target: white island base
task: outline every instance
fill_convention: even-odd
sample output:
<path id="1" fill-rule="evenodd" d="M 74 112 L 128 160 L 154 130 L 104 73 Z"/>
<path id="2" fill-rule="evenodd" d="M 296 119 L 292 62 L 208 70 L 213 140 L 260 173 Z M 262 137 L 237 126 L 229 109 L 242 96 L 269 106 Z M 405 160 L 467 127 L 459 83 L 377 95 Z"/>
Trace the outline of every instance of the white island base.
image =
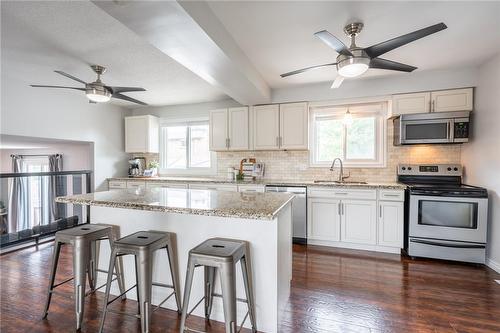
<path id="1" fill-rule="evenodd" d="M 282 312 L 289 297 L 292 269 L 291 226 L 291 205 L 289 201 L 274 218 L 265 220 L 230 217 L 195 215 L 109 207 L 91 206 L 91 222 L 119 225 L 122 237 L 137 231 L 157 230 L 176 233 L 178 261 L 181 289 L 181 302 L 183 296 L 188 256 L 189 250 L 209 238 L 220 237 L 247 240 L 250 244 L 250 251 L 257 325 L 258 332 L 277 332 Z M 153 281 L 171 284 L 170 273 L 166 251 L 157 251 L 154 258 Z M 193 282 L 189 310 L 203 297 L 203 268 L 197 268 Z M 133 256 L 123 256 L 126 289 L 135 284 L 135 269 Z M 224 321 L 222 300 L 216 297 L 214 301 L 211 320 Z M 171 291 L 165 288 L 153 287 L 152 302 L 155 306 L 168 296 Z M 107 270 L 110 252 L 107 242 L 102 242 L 99 268 Z M 239 263 L 236 268 L 237 274 L 237 297 L 246 299 L 240 267 Z M 246 304 L 238 302 L 238 326 L 247 311 Z M 177 310 L 174 299 L 172 296 L 162 307 Z M 204 308 L 201 304 L 192 314 L 204 318 Z M 114 281 L 111 292 L 114 296 L 119 294 L 117 286 Z M 99 274 L 98 279 L 99 285 L 105 283 L 105 274 Z M 136 299 L 135 288 L 127 294 L 127 298 Z M 220 281 L 216 279 L 216 292 L 220 294 Z M 251 327 L 248 318 L 244 327 Z M 154 314 L 151 320 L 156 320 Z"/>

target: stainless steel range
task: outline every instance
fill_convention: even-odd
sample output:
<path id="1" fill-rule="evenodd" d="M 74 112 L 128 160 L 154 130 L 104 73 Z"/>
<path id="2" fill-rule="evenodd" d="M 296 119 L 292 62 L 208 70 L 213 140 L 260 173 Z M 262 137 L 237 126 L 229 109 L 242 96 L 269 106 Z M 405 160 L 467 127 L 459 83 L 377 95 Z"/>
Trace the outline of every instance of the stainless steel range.
<path id="1" fill-rule="evenodd" d="M 398 170 L 398 181 L 408 185 L 406 205 L 405 209 L 406 235 L 405 249 L 411 257 L 423 257 L 481 263 L 485 263 L 485 255 L 487 232 L 488 196 L 486 189 L 478 187 L 462 184 L 462 167 L 458 165 L 399 165 Z"/>

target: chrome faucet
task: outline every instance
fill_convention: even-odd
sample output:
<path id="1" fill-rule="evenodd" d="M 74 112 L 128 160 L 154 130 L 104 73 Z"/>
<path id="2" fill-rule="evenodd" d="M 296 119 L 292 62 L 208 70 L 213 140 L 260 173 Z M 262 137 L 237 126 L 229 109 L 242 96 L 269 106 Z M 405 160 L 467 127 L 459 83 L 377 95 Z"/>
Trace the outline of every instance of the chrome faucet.
<path id="1" fill-rule="evenodd" d="M 342 182 L 345 180 L 343 179 L 349 178 L 350 175 L 346 176 L 344 176 L 343 171 L 343 163 L 341 159 L 339 158 L 335 158 L 332 163 L 331 168 L 330 166 L 330 171 L 334 171 L 335 164 L 337 160 L 339 161 L 340 165 L 340 169 L 338 178 L 338 182 Z"/>

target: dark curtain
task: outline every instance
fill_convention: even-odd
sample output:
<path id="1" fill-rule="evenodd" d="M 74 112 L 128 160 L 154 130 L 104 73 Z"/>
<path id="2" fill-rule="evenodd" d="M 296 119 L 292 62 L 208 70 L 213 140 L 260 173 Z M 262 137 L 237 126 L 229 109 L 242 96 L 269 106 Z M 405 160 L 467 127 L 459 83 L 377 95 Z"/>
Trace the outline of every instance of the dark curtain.
<path id="1" fill-rule="evenodd" d="M 60 190 L 59 189 L 63 180 L 63 176 L 45 176 L 42 181 L 41 188 L 41 194 L 40 194 L 42 203 L 41 208 L 41 224 L 48 224 L 54 222 L 57 218 L 61 217 L 58 212 L 58 206 L 55 201 L 55 197 L 59 195 Z M 48 155 L 49 167 L 49 172 L 57 172 L 62 171 L 63 167 L 62 162 L 62 154 L 55 154 L 53 155 Z"/>
<path id="2" fill-rule="evenodd" d="M 8 232 L 11 233 L 30 228 L 29 223 L 30 219 L 29 200 L 29 190 L 28 179 L 23 177 L 13 178 L 11 183 L 9 200 L 8 219 Z M 12 157 L 12 168 L 14 173 L 18 173 L 22 172 L 23 166 L 22 156 L 14 155 Z"/>

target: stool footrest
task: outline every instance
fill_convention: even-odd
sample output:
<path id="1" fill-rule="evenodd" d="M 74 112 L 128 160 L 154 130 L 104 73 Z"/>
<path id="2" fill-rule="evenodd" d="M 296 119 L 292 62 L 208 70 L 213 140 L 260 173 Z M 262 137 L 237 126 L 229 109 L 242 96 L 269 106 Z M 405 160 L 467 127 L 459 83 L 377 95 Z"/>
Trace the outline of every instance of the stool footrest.
<path id="1" fill-rule="evenodd" d="M 100 289 L 106 286 L 106 283 L 104 283 L 104 284 L 92 290 L 91 290 L 84 295 L 87 296 L 94 293 Z M 110 281 L 112 282 L 117 280 L 117 276 Z"/>
<path id="2" fill-rule="evenodd" d="M 172 289 L 174 288 L 173 285 L 166 284 L 154 282 L 153 281 L 152 285 L 155 286 L 167 288 L 172 288 Z"/>
<path id="3" fill-rule="evenodd" d="M 137 286 L 137 284 L 134 285 L 119 295 L 114 298 L 110 301 L 107 302 L 107 306 L 108 305 L 112 303 L 118 299 Z"/>
<path id="4" fill-rule="evenodd" d="M 139 319 L 140 319 L 140 315 L 136 314 L 133 314 L 121 311 L 113 310 L 108 310 L 110 309 L 106 310 L 108 312 L 120 315 L 124 315 L 132 317 Z"/>
<path id="5" fill-rule="evenodd" d="M 175 291 L 174 291 L 155 307 L 152 312 L 153 312 L 159 309 L 161 306 L 162 305 L 175 294 Z"/>
<path id="6" fill-rule="evenodd" d="M 70 277 L 72 278 L 69 278 L 57 284 L 52 286 L 52 290 L 57 287 L 58 287 L 74 279 L 74 277 Z"/>
<path id="7" fill-rule="evenodd" d="M 248 303 L 248 300 L 240 298 L 236 298 L 237 301 L 244 303 Z M 222 298 L 222 295 L 217 293 L 212 293 L 212 296 Z"/>

